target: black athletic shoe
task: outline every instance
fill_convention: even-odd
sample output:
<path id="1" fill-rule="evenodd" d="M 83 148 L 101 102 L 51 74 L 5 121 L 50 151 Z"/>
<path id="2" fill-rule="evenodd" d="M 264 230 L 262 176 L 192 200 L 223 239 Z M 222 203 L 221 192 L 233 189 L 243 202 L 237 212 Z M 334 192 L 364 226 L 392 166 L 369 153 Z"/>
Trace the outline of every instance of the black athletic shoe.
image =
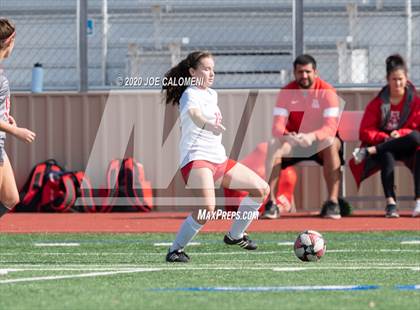
<path id="1" fill-rule="evenodd" d="M 10 210 L 6 207 L 0 202 L 0 218 L 4 215 L 8 213 Z"/>
<path id="2" fill-rule="evenodd" d="M 353 210 L 353 208 L 351 204 L 343 198 L 339 198 L 338 201 L 340 209 L 340 213 L 342 217 L 350 216 L 352 214 Z"/>
<path id="3" fill-rule="evenodd" d="M 246 234 L 244 234 L 242 238 L 238 239 L 233 239 L 231 238 L 229 233 L 224 236 L 224 243 L 230 245 L 237 245 L 244 249 L 249 250 L 255 250 L 258 248 L 257 247 L 256 243 L 249 239 L 248 235 Z"/>
<path id="4" fill-rule="evenodd" d="M 190 257 L 181 249 L 180 249 L 170 252 L 170 250 L 169 250 L 167 255 L 166 256 L 166 262 L 177 262 L 186 263 L 190 261 Z"/>
<path id="5" fill-rule="evenodd" d="M 263 219 L 276 219 L 280 218 L 280 212 L 278 207 L 273 201 L 269 200 L 265 206 L 265 209 L 261 217 Z"/>
<path id="6" fill-rule="evenodd" d="M 336 219 L 340 219 L 341 217 L 339 204 L 333 202 L 329 200 L 324 203 L 320 213 L 321 217 L 325 218 Z"/>
<path id="7" fill-rule="evenodd" d="M 385 217 L 388 218 L 399 218 L 399 215 L 397 211 L 397 205 L 395 204 L 388 204 L 385 209 Z"/>

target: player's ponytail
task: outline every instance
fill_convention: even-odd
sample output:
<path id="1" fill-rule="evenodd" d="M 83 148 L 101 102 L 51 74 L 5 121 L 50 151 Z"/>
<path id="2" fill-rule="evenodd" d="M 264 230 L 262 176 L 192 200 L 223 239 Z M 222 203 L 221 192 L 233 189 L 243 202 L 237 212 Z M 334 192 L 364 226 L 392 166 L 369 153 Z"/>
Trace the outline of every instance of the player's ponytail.
<path id="1" fill-rule="evenodd" d="M 405 62 L 402 56 L 398 54 L 392 54 L 394 55 L 390 55 L 386 60 L 386 70 L 387 78 L 393 72 L 400 69 L 404 70 L 405 73 L 407 73 L 407 67 Z"/>
<path id="2" fill-rule="evenodd" d="M 8 46 L 15 35 L 15 27 L 13 23 L 8 19 L 0 17 L 0 51 Z"/>
<path id="3" fill-rule="evenodd" d="M 207 57 L 212 57 L 211 53 L 204 51 L 196 51 L 191 53 L 184 59 L 179 63 L 168 71 L 165 75 L 166 80 L 171 82 L 166 84 L 161 88 L 164 93 L 165 99 L 165 103 L 168 104 L 179 105 L 179 101 L 183 93 L 188 86 L 182 83 L 178 83 L 178 81 L 187 79 L 192 77 L 188 69 L 192 68 L 196 69 L 198 65 L 200 60 Z"/>

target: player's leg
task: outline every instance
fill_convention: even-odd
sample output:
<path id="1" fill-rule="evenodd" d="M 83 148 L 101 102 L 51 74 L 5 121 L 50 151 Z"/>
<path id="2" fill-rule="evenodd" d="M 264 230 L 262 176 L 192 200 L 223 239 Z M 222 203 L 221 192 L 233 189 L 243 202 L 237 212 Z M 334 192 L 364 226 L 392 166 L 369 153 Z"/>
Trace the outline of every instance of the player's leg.
<path id="1" fill-rule="evenodd" d="M 386 200 L 385 216 L 390 218 L 394 218 L 399 217 L 397 212 L 397 208 L 395 188 L 395 178 L 394 174 L 395 166 L 395 161 L 394 154 L 390 152 L 382 152 L 376 155 L 381 168 L 381 179 L 384 193 Z"/>
<path id="2" fill-rule="evenodd" d="M 215 196 L 213 174 L 209 168 L 198 168 L 196 169 L 192 169 L 189 174 L 187 185 L 198 199 L 198 203 L 199 207 L 190 215 L 186 219 L 181 226 L 169 251 L 166 257 L 167 262 L 188 262 L 189 258 L 187 254 L 185 254 L 184 249 L 187 245 L 198 233 L 206 222 L 206 219 L 198 219 L 199 210 L 206 210 L 206 212 L 213 212 L 215 207 Z"/>
<path id="3" fill-rule="evenodd" d="M 356 165 L 361 162 L 369 155 L 380 154 L 386 152 L 391 152 L 395 154 L 411 154 L 420 144 L 420 135 L 419 131 L 415 130 L 409 134 L 402 137 L 389 140 L 374 146 L 365 147 L 361 148 L 356 148 L 353 153 L 353 157 L 355 158 Z"/>
<path id="4" fill-rule="evenodd" d="M 323 163 L 323 170 L 324 178 L 326 182 L 328 194 L 328 200 L 324 204 L 321 214 L 323 217 L 337 219 L 341 218 L 339 205 L 338 200 L 340 184 L 341 170 L 340 172 L 341 165 L 340 152 L 341 146 L 342 148 L 341 142 L 338 138 L 334 138 L 333 143 L 328 147 L 320 152 L 319 155 Z"/>
<path id="5" fill-rule="evenodd" d="M 254 250 L 257 248 L 255 243 L 250 240 L 246 234 L 243 234 L 254 219 L 258 218 L 258 210 L 264 202 L 268 196 L 270 189 L 268 184 L 253 171 L 247 167 L 239 163 L 238 163 L 226 173 L 222 180 L 222 187 L 243 191 L 247 191 L 250 194 L 242 200 L 238 209 L 238 216 L 234 218 L 232 225 L 230 230 L 224 239 L 224 242 L 231 245 L 236 244 L 245 249 Z"/>
<path id="6" fill-rule="evenodd" d="M 266 166 L 266 175 L 270 189 L 270 196 L 267 202 L 263 217 L 266 218 L 270 218 L 274 219 L 279 217 L 279 210 L 276 204 L 276 196 L 281 170 L 282 158 L 285 156 L 290 154 L 292 148 L 289 143 L 285 142 L 282 143 L 279 139 L 274 139 L 269 142 L 267 151 Z"/>
<path id="7" fill-rule="evenodd" d="M 415 156 L 415 167 L 414 176 L 415 192 L 415 196 L 416 200 L 415 205 L 412 216 L 415 217 L 420 216 L 420 150 L 417 150 Z"/>
<path id="8" fill-rule="evenodd" d="M 0 165 L 0 217 L 6 213 L 16 205 L 19 201 L 19 195 L 14 176 L 12 168 L 9 160 L 6 154 L 4 152 L 3 157 L 3 161 Z"/>

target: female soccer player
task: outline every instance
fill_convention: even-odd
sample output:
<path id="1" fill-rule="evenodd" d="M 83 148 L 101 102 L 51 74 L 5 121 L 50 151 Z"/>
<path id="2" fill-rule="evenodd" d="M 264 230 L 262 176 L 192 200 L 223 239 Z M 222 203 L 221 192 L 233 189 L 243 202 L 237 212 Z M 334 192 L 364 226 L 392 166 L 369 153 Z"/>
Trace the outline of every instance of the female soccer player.
<path id="1" fill-rule="evenodd" d="M 214 58 L 209 52 L 197 51 L 190 54 L 176 66 L 171 69 L 166 73 L 166 77 L 172 81 L 195 78 L 199 85 L 183 85 L 163 86 L 166 104 L 178 105 L 181 123 L 180 164 L 182 175 L 187 185 L 205 206 L 202 210 L 212 213 L 215 208 L 215 182 L 220 182 L 223 187 L 248 191 L 249 195 L 242 201 L 238 210 L 240 216 L 234 219 L 231 229 L 224 237 L 224 243 L 231 245 L 237 245 L 248 250 L 255 250 L 257 247 L 255 243 L 249 239 L 245 231 L 252 221 L 253 217 L 270 192 L 268 184 L 249 168 L 228 158 L 222 143 L 222 133 L 226 130 L 222 123 L 222 117 L 218 104 L 216 91 L 210 88 L 214 80 Z M 166 257 L 166 262 L 189 262 L 189 256 L 183 251 L 186 246 L 200 230 L 206 222 L 205 218 L 199 218 L 199 213 L 198 207 L 182 224 Z"/>
<path id="2" fill-rule="evenodd" d="M 413 216 L 420 216 L 420 100 L 414 87 L 407 79 L 407 69 L 404 59 L 399 55 L 391 55 L 386 60 L 387 84 L 367 106 L 360 127 L 360 139 L 363 143 L 361 148 L 356 148 L 353 154 L 355 160 L 350 163 L 352 170 L 358 184 L 365 178 L 380 168 L 381 174 L 381 179 L 386 200 L 386 217 L 394 218 L 398 216 L 394 180 L 394 172 L 395 160 L 403 160 L 413 173 L 415 186 L 415 197 L 416 201 Z"/>
<path id="3" fill-rule="evenodd" d="M 35 138 L 35 133 L 25 128 L 18 127 L 15 120 L 10 114 L 10 95 L 9 82 L 4 74 L 4 70 L 0 67 L 0 218 L 11 209 L 19 202 L 19 196 L 12 168 L 9 160 L 5 151 L 5 143 L 6 133 L 10 134 L 27 143 L 31 143 Z M 11 21 L 0 17 L 0 61 L 10 56 L 14 47 L 15 37 L 16 36 L 15 27 Z"/>

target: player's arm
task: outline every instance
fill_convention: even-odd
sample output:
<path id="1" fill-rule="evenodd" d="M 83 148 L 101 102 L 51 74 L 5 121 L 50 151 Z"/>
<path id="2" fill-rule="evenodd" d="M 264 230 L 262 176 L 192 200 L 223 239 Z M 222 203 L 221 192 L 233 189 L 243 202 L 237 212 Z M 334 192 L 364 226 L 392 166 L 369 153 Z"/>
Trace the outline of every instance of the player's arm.
<path id="1" fill-rule="evenodd" d="M 283 89 L 279 94 L 277 100 L 276 105 L 273 110 L 272 136 L 278 139 L 282 138 L 285 141 L 292 145 L 296 145 L 298 142 L 297 133 L 293 131 L 294 132 L 287 130 L 287 124 L 290 114 L 289 107 L 288 103 L 292 100 L 291 91 L 287 89 Z"/>
<path id="2" fill-rule="evenodd" d="M 25 142 L 30 143 L 35 139 L 35 133 L 25 128 L 18 127 L 14 118 L 8 115 L 8 122 L 0 120 L 0 131 L 2 131 L 12 135 Z M 5 105 L 8 98 L 7 89 L 0 83 L 0 110 L 5 111 L 5 108 L 1 105 Z M 1 119 L 4 115 L 0 115 Z"/>
<path id="3" fill-rule="evenodd" d="M 202 114 L 199 108 L 188 108 L 188 113 L 192 120 L 196 126 L 201 128 L 212 132 L 216 135 L 218 135 L 225 131 L 227 129 L 221 124 L 215 124 L 207 120 Z"/>
<path id="4" fill-rule="evenodd" d="M 291 99 L 291 91 L 287 89 L 282 89 L 279 93 L 277 98 L 276 105 L 273 110 L 272 136 L 278 138 L 282 137 L 282 136 L 291 134 L 286 127 L 290 112 L 288 103 Z"/>
<path id="5" fill-rule="evenodd" d="M 16 123 L 12 124 L 9 123 L 4 121 L 0 121 L 0 131 L 2 131 L 10 134 L 27 143 L 30 143 L 34 141 L 36 134 L 33 132 L 25 128 L 18 127 L 17 128 Z"/>
<path id="6" fill-rule="evenodd" d="M 323 123 L 321 127 L 313 132 L 316 140 L 321 141 L 335 137 L 337 133 L 339 122 L 341 116 L 342 110 L 340 107 L 340 100 L 338 96 L 334 90 L 327 89 L 323 91 L 322 101 L 322 105 L 324 108 L 322 111 L 322 115 Z"/>
<path id="7" fill-rule="evenodd" d="M 389 134 L 379 129 L 381 121 L 381 113 L 379 104 L 375 101 L 370 102 L 366 108 L 365 112 L 362 119 L 359 132 L 359 137 L 361 141 L 366 143 L 370 145 L 375 145 L 379 143 L 384 142 L 385 140 L 390 138 Z"/>

